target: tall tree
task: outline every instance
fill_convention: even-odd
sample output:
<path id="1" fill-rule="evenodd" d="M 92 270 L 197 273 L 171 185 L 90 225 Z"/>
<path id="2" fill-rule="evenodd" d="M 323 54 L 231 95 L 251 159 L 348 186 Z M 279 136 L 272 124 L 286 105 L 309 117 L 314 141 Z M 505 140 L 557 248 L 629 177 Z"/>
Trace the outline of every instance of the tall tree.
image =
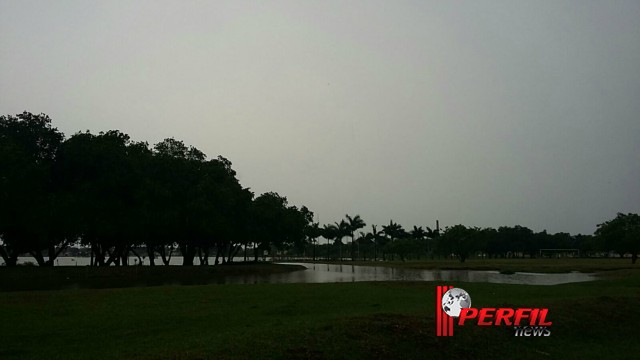
<path id="1" fill-rule="evenodd" d="M 341 236 L 336 225 L 332 224 L 325 224 L 322 231 L 322 235 L 326 240 L 327 238 L 327 260 L 329 260 L 331 255 L 330 252 L 330 248 L 329 241 L 333 239 L 334 243 L 334 245 L 340 236 Z"/>
<path id="2" fill-rule="evenodd" d="M 451 227 L 447 227 L 444 232 L 439 238 L 440 247 L 441 251 L 447 255 L 453 254 L 458 258 L 460 262 L 464 262 L 475 249 L 476 242 L 480 229 L 476 228 L 468 228 L 463 225 L 456 225 Z"/>
<path id="3" fill-rule="evenodd" d="M 75 239 L 65 234 L 60 211 L 61 199 L 56 195 L 51 179 L 51 171 L 64 135 L 51 125 L 51 119 L 45 114 L 37 115 L 27 112 L 13 116 L 0 116 L 0 191 L 0 253 L 7 266 L 16 266 L 19 254 L 31 253 L 41 265 L 52 265 L 55 257 Z M 47 263 L 42 256 L 42 250 L 47 250 L 49 258 Z"/>
<path id="4" fill-rule="evenodd" d="M 404 237 L 406 233 L 402 226 L 392 220 L 391 219 L 389 225 L 383 225 L 383 231 L 385 235 L 389 237 L 392 241 L 399 238 Z"/>
<path id="5" fill-rule="evenodd" d="M 193 265 L 200 240 L 197 235 L 197 228 L 194 223 L 198 221 L 195 212 L 201 204 L 199 198 L 201 194 L 200 178 L 202 165 L 206 157 L 200 150 L 186 145 L 181 141 L 172 138 L 168 138 L 154 145 L 154 176 L 157 189 L 159 217 L 157 224 L 161 227 L 163 235 L 167 244 L 176 242 L 183 257 L 183 265 L 188 266 Z"/>
<path id="6" fill-rule="evenodd" d="M 611 249 L 615 251 L 622 257 L 626 253 L 631 254 L 631 260 L 634 265 L 636 263 L 640 249 L 640 215 L 632 213 L 625 214 L 623 213 L 618 213 L 616 218 L 597 225 L 595 234 L 601 241 L 606 249 Z"/>
<path id="7" fill-rule="evenodd" d="M 258 251 L 264 251 L 271 250 L 272 247 L 281 250 L 288 246 L 299 246 L 304 243 L 305 237 L 305 229 L 311 222 L 313 218 L 313 213 L 303 206 L 299 209 L 295 206 L 288 206 L 287 198 L 273 192 L 269 192 L 261 195 L 254 200 L 252 208 L 252 215 L 254 219 L 256 230 L 255 234 L 260 238 L 256 239 Z"/>
<path id="8" fill-rule="evenodd" d="M 354 240 L 355 232 L 360 229 L 366 226 L 366 224 L 358 214 L 352 217 L 347 214 L 346 213 L 346 217 L 348 226 L 348 230 L 350 234 L 351 240 L 351 260 L 354 261 L 356 257 L 356 253 L 354 245 Z M 358 250 L 358 257 L 359 255 L 359 248 Z"/>
<path id="9" fill-rule="evenodd" d="M 143 241 L 140 237 L 142 223 L 140 210 L 140 188 L 144 186 L 138 165 L 131 156 L 131 152 L 139 152 L 147 145 L 130 142 L 129 136 L 118 131 L 109 131 L 94 135 L 87 132 L 75 134 L 62 145 L 56 166 L 56 180 L 64 197 L 68 199 L 69 205 L 67 214 L 73 226 L 73 231 L 81 236 L 82 243 L 91 246 L 92 262 L 97 265 L 126 264 L 129 253 L 134 245 Z"/>
<path id="10" fill-rule="evenodd" d="M 313 256 L 312 254 L 313 261 L 316 261 L 316 251 L 317 239 L 322 236 L 322 228 L 320 228 L 319 223 L 315 222 L 317 223 L 313 223 L 306 228 L 305 231 L 307 237 L 312 244 L 313 246 Z"/>
<path id="11" fill-rule="evenodd" d="M 350 235 L 350 231 L 349 224 L 344 220 L 339 221 L 341 222 L 336 222 L 335 225 L 337 230 L 336 235 L 336 240 L 333 244 L 337 243 L 339 248 L 339 260 L 341 261 L 343 260 L 342 253 L 343 242 L 342 241 L 343 238 Z"/>
<path id="12" fill-rule="evenodd" d="M 367 255 L 366 257 L 367 252 L 370 248 L 373 243 L 373 235 L 371 232 L 367 232 L 359 231 L 360 237 L 356 240 L 358 245 L 358 248 L 363 250 L 363 260 L 367 261 Z M 358 253 L 358 257 L 360 257 L 359 255 Z"/>
<path id="13" fill-rule="evenodd" d="M 391 219 L 389 225 L 382 225 L 383 229 L 382 231 L 386 237 L 388 237 L 390 243 L 393 243 L 397 239 L 404 237 L 406 233 L 402 226 L 392 220 Z M 383 260 L 386 260 L 385 256 L 385 252 L 383 249 Z M 385 245 L 387 244 L 382 244 Z"/>
<path id="14" fill-rule="evenodd" d="M 427 245 L 428 245 L 426 241 L 427 233 L 421 226 L 416 226 L 414 225 L 412 230 L 410 232 L 411 237 L 416 240 L 420 243 L 424 243 L 424 244 L 423 248 L 425 253 L 428 252 Z"/>
<path id="15" fill-rule="evenodd" d="M 383 232 L 377 230 L 377 225 L 371 224 L 372 228 L 371 235 L 374 246 L 374 261 L 377 261 L 377 253 L 379 241 L 383 238 Z"/>

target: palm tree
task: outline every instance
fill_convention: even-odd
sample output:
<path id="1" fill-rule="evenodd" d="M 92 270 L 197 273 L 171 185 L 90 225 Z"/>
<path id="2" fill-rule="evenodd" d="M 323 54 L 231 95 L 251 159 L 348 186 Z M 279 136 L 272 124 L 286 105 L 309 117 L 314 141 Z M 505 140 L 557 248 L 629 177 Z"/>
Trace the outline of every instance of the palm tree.
<path id="1" fill-rule="evenodd" d="M 391 219 L 389 225 L 385 226 L 383 224 L 383 231 L 385 235 L 389 236 L 392 241 L 398 238 L 400 238 L 404 236 L 406 232 L 405 231 L 402 227 L 402 226 L 398 224 L 393 222 Z"/>
<path id="2" fill-rule="evenodd" d="M 355 241 L 357 241 L 358 249 L 361 242 L 365 241 L 366 243 L 364 244 L 368 244 L 373 238 L 373 234 L 369 232 L 367 233 L 361 231 L 359 232 L 360 236 L 359 239 Z M 365 247 L 364 255 L 363 257 L 366 262 L 366 249 Z M 358 256 L 359 254 L 359 249 L 358 251 Z"/>
<path id="3" fill-rule="evenodd" d="M 390 220 L 390 222 L 388 226 L 383 225 L 383 233 L 384 233 L 386 237 L 387 235 L 392 243 L 395 239 L 402 238 L 406 233 L 402 226 L 398 224 L 393 222 L 393 220 Z M 383 260 L 385 260 L 385 254 L 383 250 Z"/>
<path id="4" fill-rule="evenodd" d="M 382 232 L 377 230 L 377 226 L 372 224 L 372 231 L 370 234 L 372 235 L 372 239 L 374 243 L 374 261 L 377 261 L 377 245 L 378 241 L 381 236 Z"/>
<path id="5" fill-rule="evenodd" d="M 424 239 L 426 233 L 421 226 L 413 226 L 413 230 L 410 231 L 410 234 L 414 239 L 419 240 Z"/>
<path id="6" fill-rule="evenodd" d="M 355 231 L 362 228 L 366 226 L 366 224 L 358 214 L 352 218 L 347 214 L 346 216 L 348 224 L 348 230 L 350 234 L 351 240 L 351 261 L 355 260 L 354 243 L 354 237 Z M 358 248 L 358 257 L 359 255 L 359 246 Z"/>
<path id="7" fill-rule="evenodd" d="M 312 224 L 306 228 L 306 234 L 313 244 L 313 261 L 317 260 L 316 259 L 316 248 L 317 238 L 321 236 L 322 236 L 322 230 L 319 226 L 319 223 L 314 223 Z"/>
<path id="8" fill-rule="evenodd" d="M 337 227 L 335 225 L 331 224 L 325 224 L 323 227 L 322 231 L 322 235 L 326 240 L 327 238 L 327 260 L 331 259 L 330 258 L 329 249 L 330 249 L 329 245 L 329 241 L 333 239 L 335 244 L 335 241 L 337 237 L 339 232 Z"/>
<path id="9" fill-rule="evenodd" d="M 345 220 L 341 220 L 338 224 L 338 222 L 335 223 L 336 230 L 337 228 L 337 233 L 335 234 L 336 240 L 339 244 L 339 258 L 341 262 L 342 260 L 342 239 L 350 234 L 350 229 L 349 225 Z"/>
<path id="10" fill-rule="evenodd" d="M 421 241 L 425 241 L 427 233 L 427 232 L 424 231 L 420 225 L 420 227 L 416 226 L 413 226 L 413 230 L 410 231 L 410 233 L 411 237 L 417 240 Z M 425 251 L 428 251 L 428 249 L 425 249 Z"/>
<path id="11" fill-rule="evenodd" d="M 425 230 L 426 236 L 426 242 L 427 254 L 431 254 L 431 258 L 433 258 L 433 251 L 432 246 L 430 249 L 429 242 L 432 240 L 438 237 L 439 236 L 439 232 L 436 228 L 436 230 L 432 230 L 430 227 L 426 227 L 426 232 Z"/>

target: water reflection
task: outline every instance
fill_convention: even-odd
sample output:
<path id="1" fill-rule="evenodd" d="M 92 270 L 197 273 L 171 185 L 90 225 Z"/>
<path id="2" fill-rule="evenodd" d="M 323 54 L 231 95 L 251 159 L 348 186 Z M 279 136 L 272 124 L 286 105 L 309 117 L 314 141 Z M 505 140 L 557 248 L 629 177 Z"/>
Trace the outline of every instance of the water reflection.
<path id="1" fill-rule="evenodd" d="M 426 281 L 449 282 L 457 281 L 466 282 L 478 282 L 512 284 L 543 285 L 552 285 L 577 282 L 591 281 L 596 279 L 594 274 L 577 273 L 551 274 L 529 273 L 501 274 L 497 271 L 455 270 L 423 270 L 387 267 L 310 263 L 282 263 L 300 265 L 308 269 L 276 274 L 261 274 L 214 276 L 204 280 L 199 278 L 195 283 L 189 282 L 183 285 L 194 284 L 246 284 L 269 283 L 322 283 L 345 282 L 378 281 Z M 81 266 L 89 264 L 89 260 L 85 258 L 59 258 L 61 265 Z M 182 258 L 175 258 L 171 260 L 177 265 L 182 263 Z M 158 285 L 172 283 L 162 282 L 157 284 L 139 284 L 142 285 Z"/>
<path id="2" fill-rule="evenodd" d="M 546 285 L 552 285 L 576 282 L 592 281 L 596 279 L 593 274 L 577 273 L 551 274 L 529 273 L 501 274 L 497 271 L 453 270 L 425 270 L 370 266 L 340 265 L 305 263 L 289 263 L 304 266 L 308 269 L 290 273 L 262 276 L 255 276 L 254 282 L 293 283 L 297 282 L 314 283 L 339 282 L 372 281 L 444 281 L 481 282 L 511 284 Z M 230 283 L 237 283 L 231 279 L 228 279 Z"/>
<path id="3" fill-rule="evenodd" d="M 269 283 L 327 283 L 373 281 L 427 281 L 450 282 L 454 281 L 469 282 L 481 282 L 511 284 L 544 285 L 552 285 L 576 282 L 592 281 L 596 279 L 593 274 L 578 273 L 554 274 L 526 273 L 516 273 L 511 275 L 501 274 L 497 271 L 453 270 L 421 270 L 386 267 L 301 263 L 284 263 L 304 266 L 308 269 L 293 272 L 276 274 L 257 274 L 217 278 L 213 283 L 222 284 L 246 284 Z"/>

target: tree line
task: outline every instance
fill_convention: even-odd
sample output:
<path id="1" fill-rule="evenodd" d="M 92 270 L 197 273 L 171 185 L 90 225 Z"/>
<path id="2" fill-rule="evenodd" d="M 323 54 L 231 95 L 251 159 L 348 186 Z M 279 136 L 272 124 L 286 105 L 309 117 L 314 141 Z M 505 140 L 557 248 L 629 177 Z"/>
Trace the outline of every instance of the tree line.
<path id="1" fill-rule="evenodd" d="M 193 265 L 197 256 L 201 265 L 208 265 L 210 256 L 215 258 L 214 264 L 231 262 L 240 251 L 249 247 L 255 261 L 264 251 L 334 260 L 376 260 L 420 258 L 456 258 L 463 262 L 470 257 L 502 258 L 513 257 L 535 257 L 555 254 L 552 249 L 563 251 L 574 248 L 582 256 L 602 256 L 614 252 L 622 256 L 629 253 L 635 264 L 640 246 L 640 217 L 636 214 L 618 214 L 616 218 L 598 225 L 594 235 L 536 232 L 522 226 L 483 228 L 455 225 L 444 229 L 415 226 L 408 231 L 393 221 L 383 226 L 371 225 L 371 231 L 364 231 L 367 225 L 358 214 L 330 224 L 313 223 L 313 214 L 308 208 L 289 205 L 285 197 L 271 191 L 257 196 L 239 183 L 230 161 L 221 156 L 208 160 L 204 152 L 171 137 L 151 146 L 145 142 L 133 142 L 128 135 L 116 130 L 98 133 L 79 132 L 67 138 L 53 126 L 48 115 L 25 113 L 0 117 L 0 255 L 8 266 L 15 266 L 19 255 L 32 255 L 40 266 L 52 266 L 56 258 L 70 245 L 79 244 L 90 248 L 92 266 L 126 265 L 130 254 L 142 258 L 137 250 L 145 248 L 151 265 L 155 265 L 156 255 L 167 266 L 173 254 L 180 253 L 184 265 Z"/>
<path id="2" fill-rule="evenodd" d="M 308 208 L 289 205 L 286 197 L 271 191 L 255 197 L 249 189 L 241 186 L 230 161 L 221 156 L 208 160 L 203 152 L 171 137 L 151 146 L 144 142 L 132 141 L 128 135 L 116 130 L 98 133 L 79 132 L 67 138 L 53 126 L 48 115 L 25 112 L 14 116 L 0 116 L 0 245 L 0 254 L 7 266 L 16 266 L 18 255 L 32 255 L 40 266 L 52 266 L 56 258 L 71 244 L 80 244 L 91 248 L 91 264 L 96 266 L 125 265 L 130 255 L 140 256 L 135 249 L 141 246 L 146 248 L 151 265 L 155 265 L 156 254 L 167 265 L 174 253 L 181 253 L 184 265 L 192 265 L 196 256 L 206 265 L 210 256 L 215 258 L 215 263 L 232 261 L 241 248 L 250 245 L 256 258 L 260 252 L 302 243 L 305 239 L 305 229 L 314 217 Z"/>
<path id="3" fill-rule="evenodd" d="M 546 231 L 535 232 L 528 228 L 520 225 L 495 228 L 468 227 L 463 225 L 448 226 L 444 229 L 415 226 L 408 231 L 391 219 L 390 224 L 381 226 L 371 225 L 371 231 L 358 231 L 366 227 L 366 223 L 357 215 L 352 217 L 347 214 L 345 219 L 335 223 L 321 226 L 317 223 L 311 224 L 307 230 L 309 243 L 305 248 L 292 249 L 288 254 L 309 256 L 334 260 L 341 260 L 345 258 L 367 260 L 394 260 L 446 258 L 457 259 L 462 262 L 471 257 L 478 258 L 528 258 L 566 256 L 595 257 L 630 255 L 632 263 L 636 262 L 640 248 L 640 216 L 631 213 L 627 214 L 619 213 L 615 218 L 598 225 L 594 235 L 573 235 L 563 232 L 551 234 Z M 351 238 L 350 245 L 342 241 Z M 321 237 L 325 239 L 327 243 L 322 243 Z"/>

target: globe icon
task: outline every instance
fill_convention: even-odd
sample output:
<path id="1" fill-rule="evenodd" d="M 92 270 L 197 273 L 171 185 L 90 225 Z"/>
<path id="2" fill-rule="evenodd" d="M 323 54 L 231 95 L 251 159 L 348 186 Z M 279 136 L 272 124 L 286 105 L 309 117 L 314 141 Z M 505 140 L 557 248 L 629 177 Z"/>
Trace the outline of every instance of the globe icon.
<path id="1" fill-rule="evenodd" d="M 460 314 L 462 308 L 471 308 L 471 299 L 469 294 L 464 290 L 460 288 L 452 288 L 445 293 L 442 298 L 442 308 L 444 312 L 448 315 L 452 317 L 458 317 Z"/>

